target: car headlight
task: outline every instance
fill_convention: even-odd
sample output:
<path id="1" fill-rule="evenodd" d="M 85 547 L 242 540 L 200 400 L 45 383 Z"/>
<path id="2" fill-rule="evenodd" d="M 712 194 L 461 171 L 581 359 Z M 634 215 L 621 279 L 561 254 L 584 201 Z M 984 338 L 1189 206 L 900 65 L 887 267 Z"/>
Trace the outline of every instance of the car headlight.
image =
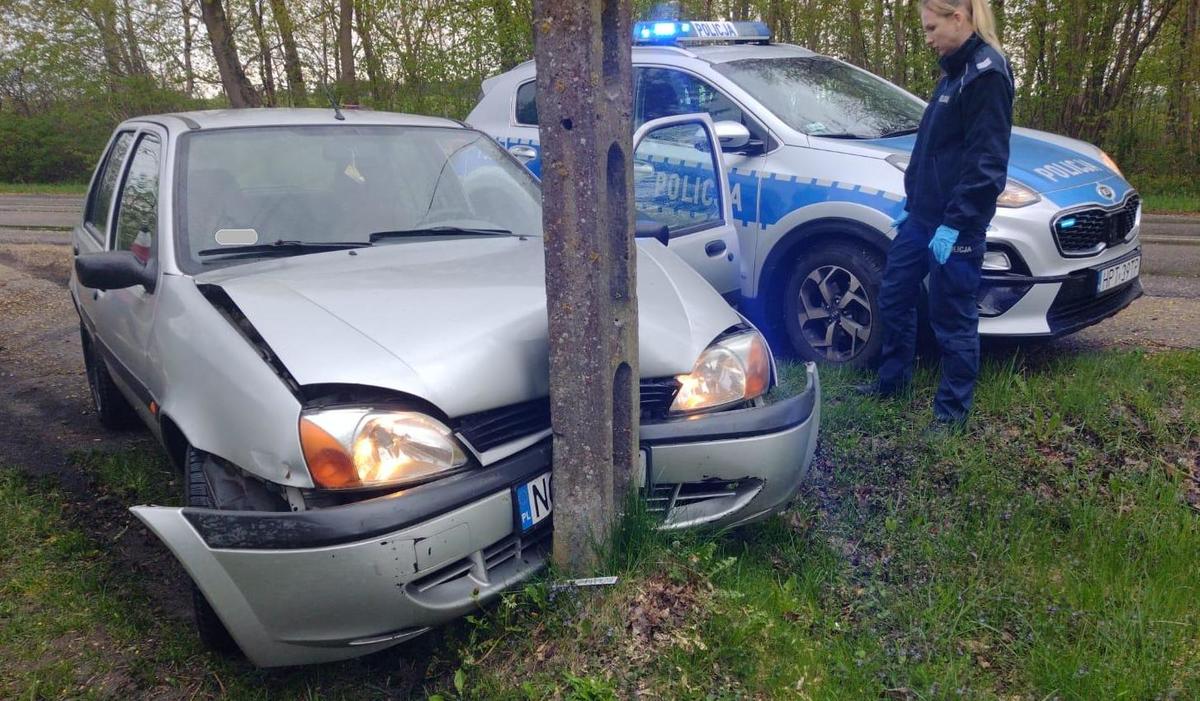
<path id="1" fill-rule="evenodd" d="M 770 353 L 765 340 L 758 331 L 753 330 L 719 339 L 702 353 L 689 374 L 676 376 L 681 386 L 671 407 L 671 413 L 689 413 L 712 409 L 756 398 L 768 390 L 771 377 Z"/>
<path id="2" fill-rule="evenodd" d="M 1104 151 L 1100 149 L 1100 161 L 1108 168 L 1119 175 L 1123 176 L 1122 172 L 1112 157 Z"/>
<path id="3" fill-rule="evenodd" d="M 1040 201 L 1041 197 L 1033 190 L 1027 186 L 1011 178 L 1007 180 L 1006 187 L 997 199 L 997 206 L 1001 207 L 1016 208 L 1027 206 Z"/>
<path id="4" fill-rule="evenodd" d="M 422 413 L 369 408 L 336 408 L 302 413 L 299 426 L 302 451 L 315 484 L 325 489 L 351 489 L 414 484 L 451 473 L 467 465 L 468 458 L 446 425 Z"/>

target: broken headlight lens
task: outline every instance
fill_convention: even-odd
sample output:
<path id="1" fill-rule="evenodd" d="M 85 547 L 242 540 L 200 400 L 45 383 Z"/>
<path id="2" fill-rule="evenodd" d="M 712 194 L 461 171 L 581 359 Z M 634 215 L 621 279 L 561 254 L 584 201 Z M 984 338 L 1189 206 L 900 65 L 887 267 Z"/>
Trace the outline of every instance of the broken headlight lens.
<path id="1" fill-rule="evenodd" d="M 467 465 L 469 459 L 447 426 L 427 415 L 415 412 L 360 408 L 335 408 L 302 413 L 299 426 L 302 451 L 315 485 L 327 489 L 352 489 L 416 484 L 449 474 Z"/>
<path id="2" fill-rule="evenodd" d="M 676 376 L 681 385 L 671 408 L 671 413 L 688 413 L 712 409 L 756 398 L 766 392 L 770 385 L 771 375 L 770 351 L 765 340 L 758 331 L 752 330 L 720 339 L 712 344 L 701 354 L 690 374 Z"/>

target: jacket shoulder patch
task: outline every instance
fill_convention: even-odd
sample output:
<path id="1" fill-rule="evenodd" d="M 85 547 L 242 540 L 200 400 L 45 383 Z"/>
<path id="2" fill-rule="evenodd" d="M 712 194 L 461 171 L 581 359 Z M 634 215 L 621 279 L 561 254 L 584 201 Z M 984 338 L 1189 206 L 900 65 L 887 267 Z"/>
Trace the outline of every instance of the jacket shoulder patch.
<path id="1" fill-rule="evenodd" d="M 976 63 L 977 70 L 983 70 L 992 65 L 992 61 L 990 57 L 986 57 L 983 61 Z"/>

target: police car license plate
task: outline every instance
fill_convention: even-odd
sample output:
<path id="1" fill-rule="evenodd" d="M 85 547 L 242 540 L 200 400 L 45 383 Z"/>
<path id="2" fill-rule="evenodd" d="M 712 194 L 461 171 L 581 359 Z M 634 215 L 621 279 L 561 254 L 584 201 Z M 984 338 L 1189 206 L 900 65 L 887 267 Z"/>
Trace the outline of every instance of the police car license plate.
<path id="1" fill-rule="evenodd" d="M 1101 293 L 1130 281 L 1138 276 L 1140 267 L 1140 256 L 1135 257 L 1099 271 L 1096 293 Z"/>
<path id="2" fill-rule="evenodd" d="M 552 513 L 551 486 L 551 473 L 547 472 L 532 480 L 514 488 L 521 531 L 525 532 L 544 519 Z"/>

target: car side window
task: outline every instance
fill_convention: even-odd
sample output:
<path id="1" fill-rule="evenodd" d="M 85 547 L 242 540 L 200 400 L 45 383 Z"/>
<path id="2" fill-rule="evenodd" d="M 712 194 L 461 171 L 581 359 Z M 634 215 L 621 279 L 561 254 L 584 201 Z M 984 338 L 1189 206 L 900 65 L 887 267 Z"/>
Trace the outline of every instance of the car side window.
<path id="1" fill-rule="evenodd" d="M 744 123 L 742 110 L 729 98 L 706 82 L 680 71 L 661 68 L 640 68 L 636 92 L 635 117 L 636 126 L 657 118 L 685 114 L 707 112 L 714 121 L 732 121 Z"/>
<path id="2" fill-rule="evenodd" d="M 118 178 L 133 136 L 133 132 L 123 132 L 115 139 L 104 160 L 99 174 L 88 197 L 85 218 L 85 222 L 93 228 L 102 242 L 106 237 L 110 207 Z"/>
<path id="3" fill-rule="evenodd" d="M 650 220 L 667 226 L 671 236 L 683 235 L 724 223 L 721 194 L 716 173 L 716 159 L 711 147 L 710 136 L 699 121 L 657 128 L 645 135 L 635 148 L 634 189 L 638 220 Z"/>
<path id="4" fill-rule="evenodd" d="M 128 168 L 119 200 L 114 250 L 131 251 L 138 260 L 145 264 L 149 262 L 154 239 L 157 235 L 160 146 L 157 136 L 146 134 L 139 139 Z"/>
<path id="5" fill-rule="evenodd" d="M 516 120 L 519 125 L 538 126 L 538 114 L 536 100 L 536 81 L 532 80 L 519 86 L 517 90 L 515 109 Z"/>

